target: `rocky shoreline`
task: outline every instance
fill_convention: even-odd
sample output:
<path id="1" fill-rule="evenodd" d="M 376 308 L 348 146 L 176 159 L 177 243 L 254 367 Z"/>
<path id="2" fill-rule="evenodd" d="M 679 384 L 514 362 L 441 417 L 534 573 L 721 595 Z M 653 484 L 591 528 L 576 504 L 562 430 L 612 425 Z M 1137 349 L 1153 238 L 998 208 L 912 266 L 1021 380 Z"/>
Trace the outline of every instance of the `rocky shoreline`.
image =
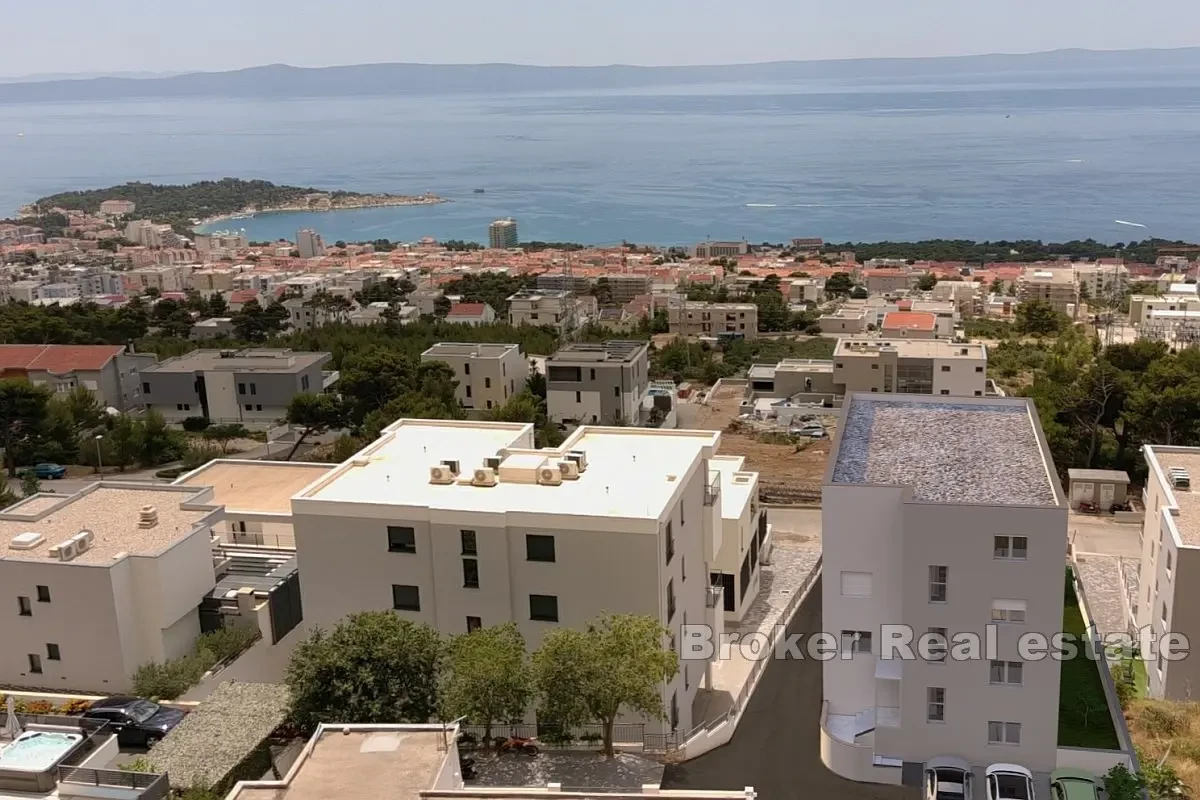
<path id="1" fill-rule="evenodd" d="M 262 208 L 248 208 L 238 212 L 227 213 L 193 221 L 197 227 L 210 225 L 226 221 L 252 217 L 258 214 L 332 211 L 382 207 L 429 205 L 447 203 L 452 201 L 433 194 L 414 196 L 388 195 L 352 195 L 339 197 L 325 196 L 321 198 L 310 199 L 300 203 Z"/>

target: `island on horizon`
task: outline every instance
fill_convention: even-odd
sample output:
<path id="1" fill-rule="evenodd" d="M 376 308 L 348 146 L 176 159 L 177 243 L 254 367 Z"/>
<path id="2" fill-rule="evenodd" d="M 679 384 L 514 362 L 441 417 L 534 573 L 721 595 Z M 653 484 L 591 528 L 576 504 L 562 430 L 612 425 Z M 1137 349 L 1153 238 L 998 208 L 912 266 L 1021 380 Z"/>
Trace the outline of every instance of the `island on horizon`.
<path id="1" fill-rule="evenodd" d="M 135 205 L 138 216 L 171 226 L 179 233 L 190 236 L 196 227 L 260 213 L 332 211 L 374 207 L 441 204 L 450 201 L 434 194 L 404 195 L 385 193 L 364 193 L 273 184 L 269 181 L 224 178 L 216 181 L 202 181 L 190 184 L 159 184 L 135 182 L 99 189 L 62 192 L 42 197 L 20 209 L 19 214 L 24 217 L 36 216 L 55 207 L 99 213 L 104 202 L 126 201 Z"/>

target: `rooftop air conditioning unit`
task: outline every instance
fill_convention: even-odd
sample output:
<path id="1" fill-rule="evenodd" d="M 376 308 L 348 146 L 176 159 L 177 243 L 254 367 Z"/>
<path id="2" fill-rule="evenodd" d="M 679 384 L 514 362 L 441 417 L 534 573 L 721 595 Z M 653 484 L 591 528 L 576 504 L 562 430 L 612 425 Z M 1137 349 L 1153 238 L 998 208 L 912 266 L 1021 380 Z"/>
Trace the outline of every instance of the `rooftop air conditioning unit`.
<path id="1" fill-rule="evenodd" d="M 540 484 L 547 485 L 558 485 L 562 483 L 563 477 L 558 468 L 554 467 L 544 467 L 539 470 L 539 475 L 538 479 Z"/>
<path id="2" fill-rule="evenodd" d="M 94 540 L 94 535 L 92 531 L 84 529 L 71 538 L 71 541 L 75 543 L 77 553 L 83 553 L 90 549 Z"/>
<path id="3" fill-rule="evenodd" d="M 435 484 L 447 485 L 455 483 L 455 475 L 448 466 L 442 464 L 430 467 L 430 483 Z"/>
<path id="4" fill-rule="evenodd" d="M 443 460 L 441 463 L 450 470 L 451 473 L 456 476 L 460 473 L 460 463 L 456 460 Z"/>
<path id="5" fill-rule="evenodd" d="M 587 461 L 586 451 L 582 450 L 570 450 L 567 455 L 568 459 L 575 461 L 578 465 L 580 473 L 586 471 L 588 462 Z"/>
<path id="6" fill-rule="evenodd" d="M 69 561 L 75 558 L 77 552 L 76 541 L 69 540 L 50 548 L 49 553 L 49 557 L 64 561 Z"/>
<path id="7" fill-rule="evenodd" d="M 495 470 L 489 467 L 485 467 L 475 469 L 472 484 L 478 486 L 493 486 L 497 485 L 497 475 Z"/>
<path id="8" fill-rule="evenodd" d="M 579 470 L 577 462 L 571 460 L 559 461 L 557 466 L 561 476 L 564 480 L 579 480 Z"/>
<path id="9" fill-rule="evenodd" d="M 501 457 L 489 457 L 484 459 L 484 466 L 493 470 L 498 470 L 502 462 Z"/>
<path id="10" fill-rule="evenodd" d="M 1190 476 L 1187 470 L 1178 467 L 1169 469 L 1169 477 L 1174 488 L 1190 489 Z"/>

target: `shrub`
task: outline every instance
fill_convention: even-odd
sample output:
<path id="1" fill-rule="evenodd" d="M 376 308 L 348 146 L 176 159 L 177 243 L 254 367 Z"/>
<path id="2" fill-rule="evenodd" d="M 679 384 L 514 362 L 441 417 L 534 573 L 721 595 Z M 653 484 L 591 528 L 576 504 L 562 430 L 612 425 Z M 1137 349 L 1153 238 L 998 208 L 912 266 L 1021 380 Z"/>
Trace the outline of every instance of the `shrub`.
<path id="1" fill-rule="evenodd" d="M 90 701 L 77 699 L 73 699 L 66 702 L 59 708 L 59 712 L 66 715 L 77 715 L 81 714 L 89 708 L 91 704 Z"/>
<path id="2" fill-rule="evenodd" d="M 206 417 L 188 417 L 183 420 L 182 425 L 183 429 L 188 432 L 195 433 L 202 432 L 210 426 L 211 422 Z"/>
<path id="3" fill-rule="evenodd" d="M 1137 697 L 1136 685 L 1131 673 L 1131 669 L 1120 663 L 1114 663 L 1110 669 L 1119 702 L 1122 709 L 1128 709 L 1130 705 Z"/>
<path id="4" fill-rule="evenodd" d="M 206 672 L 215 666 L 241 653 L 259 637 L 258 628 L 242 625 L 234 625 L 227 628 L 203 634 L 198 638 L 191 653 L 179 658 L 160 663 L 150 662 L 139 667 L 133 677 L 134 690 L 140 696 L 161 700 L 171 700 L 176 699 L 201 680 Z"/>
<path id="5" fill-rule="evenodd" d="M 1174 737 L 1185 731 L 1189 726 L 1186 713 L 1167 704 L 1147 703 L 1138 711 L 1138 723 L 1151 735 L 1160 738 Z"/>
<path id="6" fill-rule="evenodd" d="M 1139 800 L 1141 793 L 1141 781 L 1122 764 L 1118 764 L 1110 769 L 1104 777 L 1104 788 L 1110 800 Z"/>
<path id="7" fill-rule="evenodd" d="M 183 467 L 173 467 L 157 471 L 154 475 L 158 478 L 168 480 L 174 480 L 189 470 Z"/>
<path id="8" fill-rule="evenodd" d="M 596 744 L 603 741 L 603 735 L 595 732 L 591 732 L 583 734 L 579 737 L 581 742 L 592 744 Z"/>
<path id="9" fill-rule="evenodd" d="M 47 715 L 53 713 L 55 709 L 54 705 L 48 701 L 42 700 L 37 700 L 26 703 L 24 713 L 35 715 Z"/>
<path id="10" fill-rule="evenodd" d="M 209 462 L 222 456 L 220 448 L 214 445 L 203 442 L 191 442 L 182 455 L 182 465 L 188 470 L 195 469 Z"/>
<path id="11" fill-rule="evenodd" d="M 159 772 L 146 756 L 140 756 L 120 767 L 120 769 L 125 772 L 146 773 L 155 773 Z"/>
<path id="12" fill-rule="evenodd" d="M 569 746 L 575 737 L 568 731 L 562 730 L 550 730 L 540 736 L 540 739 L 548 745 L 553 746 Z"/>

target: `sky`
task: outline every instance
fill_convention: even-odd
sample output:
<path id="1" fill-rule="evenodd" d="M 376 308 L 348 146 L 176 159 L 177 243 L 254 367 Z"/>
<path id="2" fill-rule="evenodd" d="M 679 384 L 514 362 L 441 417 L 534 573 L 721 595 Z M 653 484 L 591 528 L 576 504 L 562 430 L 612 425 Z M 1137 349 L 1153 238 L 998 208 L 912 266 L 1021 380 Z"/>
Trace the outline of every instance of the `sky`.
<path id="1" fill-rule="evenodd" d="M 645 65 L 712 64 L 814 59 L 1016 53 L 1066 48 L 1115 49 L 1200 46 L 1200 2 L 1182 0 L 837 0 L 512 0 L 57 0 L 45 3 L 10 3 L 5 13 L 5 46 L 0 49 L 0 76 L 83 73 L 220 71 L 277 62 L 307 66 L 386 62 L 465 63 L 496 62 L 554 65 L 640 64 Z"/>

